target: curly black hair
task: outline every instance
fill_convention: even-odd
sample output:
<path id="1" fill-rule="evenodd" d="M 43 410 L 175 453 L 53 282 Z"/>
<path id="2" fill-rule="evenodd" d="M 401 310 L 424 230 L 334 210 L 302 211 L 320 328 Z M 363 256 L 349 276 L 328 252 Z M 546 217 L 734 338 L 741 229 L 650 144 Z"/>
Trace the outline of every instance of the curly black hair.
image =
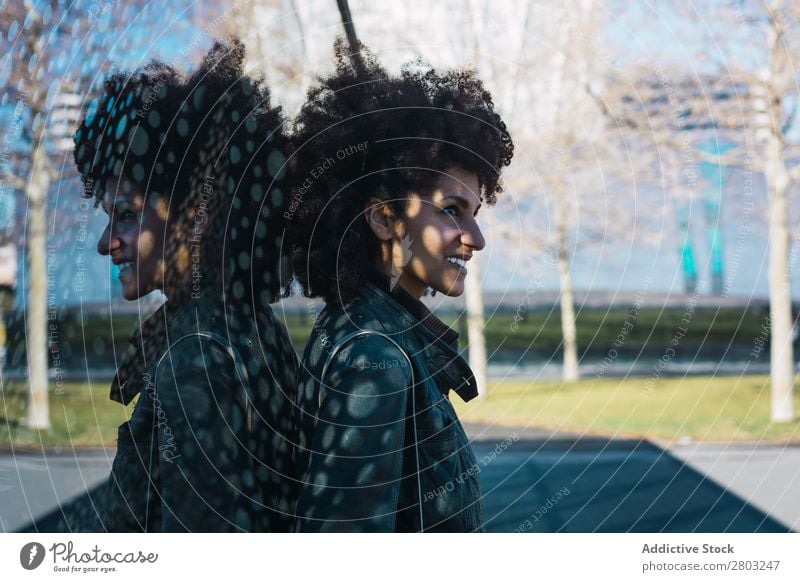
<path id="1" fill-rule="evenodd" d="M 105 79 L 102 96 L 89 104 L 75 136 L 74 160 L 82 177 L 85 197 L 94 197 L 97 205 L 103 200 L 107 184 L 128 189 L 132 183 L 143 186 L 147 196 L 156 194 L 168 200 L 170 228 L 165 247 L 165 294 L 179 302 L 198 291 L 198 286 L 222 285 L 233 300 L 271 302 L 278 299 L 288 276 L 288 259 L 283 251 L 286 197 L 281 189 L 290 142 L 283 132 L 283 117 L 279 107 L 271 107 L 269 92 L 262 80 L 243 74 L 244 46 L 237 38 L 215 43 L 196 70 L 186 77 L 167 64 L 155 61 L 133 72 L 112 74 Z M 204 277 L 190 280 L 189 269 L 202 270 Z M 195 224 L 203 223 L 202 241 L 196 235 Z"/>
<path id="2" fill-rule="evenodd" d="M 286 217 L 292 221 L 292 243 L 291 256 L 293 273 L 306 297 L 322 297 L 327 303 L 348 304 L 365 285 L 367 266 L 376 263 L 380 246 L 362 215 L 366 202 L 374 196 L 386 201 L 397 215 L 404 213 L 408 193 L 430 194 L 442 172 L 456 165 L 475 173 L 480 184 L 482 201 L 492 206 L 502 189 L 500 173 L 513 157 L 513 143 L 501 118 L 495 111 L 492 97 L 472 70 L 456 70 L 440 73 L 418 61 L 405 66 L 398 77 L 389 75 L 365 47 L 353 54 L 341 38 L 335 44 L 336 73 L 319 79 L 310 90 L 293 127 L 292 192 Z"/>

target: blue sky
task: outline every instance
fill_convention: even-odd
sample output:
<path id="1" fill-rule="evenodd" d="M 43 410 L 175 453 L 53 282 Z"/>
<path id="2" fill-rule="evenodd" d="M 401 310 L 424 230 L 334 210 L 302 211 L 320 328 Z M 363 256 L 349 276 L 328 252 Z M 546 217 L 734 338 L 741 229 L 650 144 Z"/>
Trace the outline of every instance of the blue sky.
<path id="1" fill-rule="evenodd" d="M 610 15 L 603 36 L 610 50 L 616 53 L 620 61 L 642 59 L 699 73 L 706 72 L 717 64 L 755 62 L 753 39 L 740 30 L 728 31 L 726 38 L 740 34 L 742 41 L 729 43 L 721 50 L 712 40 L 726 29 L 701 17 L 689 21 L 674 12 L 668 3 L 658 3 L 657 13 L 649 3 L 624 3 L 625 11 Z M 78 57 L 73 64 L 89 71 L 99 70 L 100 61 L 105 60 L 120 69 L 136 68 L 154 57 L 184 68 L 210 45 L 211 39 L 196 26 L 188 24 L 188 14 L 182 6 L 152 3 L 144 13 L 131 12 L 128 19 L 98 23 L 102 33 L 116 39 L 108 51 L 94 58 L 80 59 L 81 49 L 92 42 L 91 37 L 73 39 L 70 53 Z M 646 276 L 654 276 L 653 288 L 665 292 L 679 292 L 682 284 L 679 241 L 666 239 L 658 247 L 649 247 L 631 243 L 599 244 L 580 252 L 574 257 L 572 273 L 575 289 L 616 290 L 636 291 Z M 731 281 L 731 294 L 767 296 L 765 263 L 766 240 L 757 227 L 747 234 L 743 260 L 736 246 L 742 227 L 741 208 L 723 202 L 723 245 L 727 270 L 732 260 L 737 260 L 736 275 Z M 534 276 L 539 289 L 558 289 L 557 274 L 541 256 L 529 256 L 508 248 L 484 250 L 484 288 L 495 291 L 526 289 Z M 102 229 L 103 218 L 92 210 L 85 218 L 75 214 L 74 181 L 65 180 L 53 200 L 58 247 L 70 252 L 61 259 L 59 301 L 73 302 L 79 299 L 75 291 L 75 245 L 74 230 L 81 220 L 88 220 L 88 238 L 93 241 Z M 699 206 L 694 210 L 691 231 L 701 283 L 709 282 L 707 226 L 703 221 L 702 210 Z M 91 252 L 86 254 L 86 264 L 97 284 L 91 294 L 80 298 L 89 302 L 107 300 L 112 282 L 107 260 Z M 741 189 L 741 176 L 734 173 L 727 179 L 726 190 Z M 763 191 L 756 191 L 753 198 L 764 202 Z M 755 209 L 763 215 L 765 207 Z M 799 287 L 796 275 L 794 289 Z"/>

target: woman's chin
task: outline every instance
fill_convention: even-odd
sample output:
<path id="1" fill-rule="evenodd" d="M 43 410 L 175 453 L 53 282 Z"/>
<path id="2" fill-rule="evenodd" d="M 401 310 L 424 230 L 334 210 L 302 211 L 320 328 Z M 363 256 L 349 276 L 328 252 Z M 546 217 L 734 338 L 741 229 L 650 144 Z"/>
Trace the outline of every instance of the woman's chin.
<path id="1" fill-rule="evenodd" d="M 123 291 L 123 295 L 122 293 L 123 298 L 127 301 L 135 301 L 139 299 L 140 298 L 140 294 L 139 293 L 134 291 L 128 292 Z"/>
<path id="2" fill-rule="evenodd" d="M 462 281 L 455 281 L 451 283 L 453 284 L 432 287 L 437 293 L 441 293 L 446 296 L 451 297 L 458 297 L 462 295 L 464 291 L 464 285 Z"/>
<path id="3" fill-rule="evenodd" d="M 141 298 L 150 293 L 150 291 L 141 289 L 137 287 L 131 286 L 130 287 L 124 286 L 122 290 L 122 296 L 124 300 L 131 301 L 135 301 Z"/>

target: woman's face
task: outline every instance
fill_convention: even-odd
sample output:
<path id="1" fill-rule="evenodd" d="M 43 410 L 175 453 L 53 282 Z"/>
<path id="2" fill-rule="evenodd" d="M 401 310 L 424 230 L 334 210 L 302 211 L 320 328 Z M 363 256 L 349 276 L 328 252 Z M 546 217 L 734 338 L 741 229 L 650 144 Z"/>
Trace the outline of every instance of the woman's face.
<path id="1" fill-rule="evenodd" d="M 157 195 L 144 197 L 144 188 L 136 184 L 125 193 L 117 180 L 109 180 L 106 185 L 106 193 L 102 206 L 110 219 L 97 244 L 97 250 L 101 255 L 110 256 L 113 263 L 117 265 L 124 298 L 128 300 L 135 300 L 157 289 L 163 290 L 165 265 L 164 244 L 167 210 L 166 203 Z"/>
<path id="2" fill-rule="evenodd" d="M 420 298 L 428 287 L 449 296 L 460 296 L 463 292 L 468 263 L 473 253 L 484 248 L 485 241 L 475 218 L 480 207 L 479 182 L 475 174 L 458 167 L 451 167 L 439 178 L 431 195 L 411 195 L 404 218 L 394 224 L 391 240 L 391 270 L 390 277 L 416 298 Z"/>

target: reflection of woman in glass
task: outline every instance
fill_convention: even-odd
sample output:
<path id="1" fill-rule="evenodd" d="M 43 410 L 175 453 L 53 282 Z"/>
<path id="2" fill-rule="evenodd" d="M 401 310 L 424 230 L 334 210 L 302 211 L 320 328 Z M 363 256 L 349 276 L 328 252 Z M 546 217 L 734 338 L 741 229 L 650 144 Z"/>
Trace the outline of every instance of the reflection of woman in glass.
<path id="1" fill-rule="evenodd" d="M 368 55 L 349 56 L 339 43 L 337 72 L 312 89 L 297 119 L 290 214 L 294 220 L 293 269 L 306 295 L 326 300 L 305 351 L 298 392 L 300 406 L 298 470 L 303 482 L 297 509 L 300 531 L 479 531 L 484 526 L 475 458 L 448 397 L 451 390 L 467 401 L 477 394 L 473 375 L 457 349 L 457 334 L 433 315 L 420 300 L 428 288 L 452 297 L 462 294 L 469 259 L 486 245 L 476 219 L 481 204 L 493 204 L 500 190 L 499 171 L 512 160 L 513 145 L 489 95 L 472 73 L 456 71 L 444 75 L 419 67 L 406 69 L 400 76 L 391 76 Z"/>
<path id="2" fill-rule="evenodd" d="M 153 63 L 131 74 L 116 74 L 106 80 L 103 96 L 89 107 L 75 138 L 75 159 L 89 196 L 93 196 L 110 217 L 96 248 L 118 266 L 124 298 L 133 300 L 160 289 L 168 301 L 131 336 L 132 350 L 125 356 L 112 385 L 111 398 L 126 405 L 138 396 L 131 419 L 119 428 L 117 452 L 100 517 L 110 531 L 271 531 L 290 529 L 293 500 L 290 423 L 297 362 L 284 327 L 276 320 L 268 304 L 280 296 L 284 199 L 277 185 L 282 177 L 286 139 L 282 136 L 280 110 L 270 108 L 266 87 L 242 73 L 243 47 L 237 40 L 228 45 L 217 44 L 188 79 L 164 64 Z"/>

